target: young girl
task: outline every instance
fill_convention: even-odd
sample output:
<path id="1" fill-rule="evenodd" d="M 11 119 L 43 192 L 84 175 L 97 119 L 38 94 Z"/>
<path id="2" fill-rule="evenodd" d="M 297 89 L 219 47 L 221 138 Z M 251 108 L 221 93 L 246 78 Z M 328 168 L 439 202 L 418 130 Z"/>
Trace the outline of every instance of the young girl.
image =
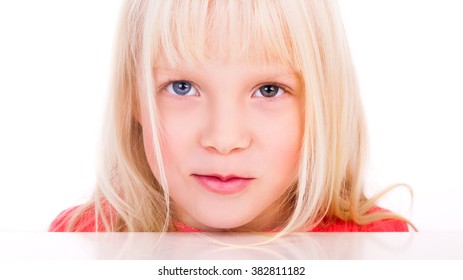
<path id="1" fill-rule="evenodd" d="M 113 86 L 105 128 L 101 168 L 93 198 L 86 204 L 66 210 L 57 217 L 50 227 L 50 231 L 207 231 L 259 232 L 264 231 L 292 232 L 297 231 L 408 231 L 407 220 L 375 205 L 380 195 L 367 199 L 362 192 L 364 171 L 367 148 L 365 122 L 356 80 L 343 29 L 335 3 L 329 0 L 279 1 L 241 1 L 127 0 L 124 6 L 117 45 Z"/>

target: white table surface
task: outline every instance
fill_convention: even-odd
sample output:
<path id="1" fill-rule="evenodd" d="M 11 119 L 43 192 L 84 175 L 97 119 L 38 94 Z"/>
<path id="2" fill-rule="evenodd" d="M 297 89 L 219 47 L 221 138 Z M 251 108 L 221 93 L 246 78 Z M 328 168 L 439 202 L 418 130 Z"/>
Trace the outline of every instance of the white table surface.
<path id="1" fill-rule="evenodd" d="M 340 260 L 349 259 L 360 260 L 364 259 L 401 260 L 409 259 L 426 260 L 447 260 L 456 259 L 463 260 L 463 233 L 300 233 L 284 236 L 265 245 L 253 246 L 245 245 L 268 240 L 268 236 L 245 234 L 168 233 L 163 235 L 159 233 L 0 233 L 0 260 L 54 260 L 67 259 L 71 260 L 118 259 L 159 259 L 163 260 L 178 259 L 188 260 L 243 259 L 288 259 L 292 260 L 301 259 L 327 259 Z M 226 243 L 235 245 L 225 245 L 220 243 Z"/>

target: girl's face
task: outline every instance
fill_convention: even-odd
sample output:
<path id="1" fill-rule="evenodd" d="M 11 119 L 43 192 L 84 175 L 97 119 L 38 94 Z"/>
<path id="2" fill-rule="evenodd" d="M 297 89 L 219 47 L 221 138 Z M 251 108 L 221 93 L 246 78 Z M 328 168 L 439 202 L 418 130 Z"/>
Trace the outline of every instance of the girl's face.
<path id="1" fill-rule="evenodd" d="M 177 219 L 186 224 L 207 231 L 230 229 L 241 230 L 262 230 L 278 226 L 284 214 L 282 194 L 296 181 L 299 159 L 299 152 L 303 126 L 302 121 L 302 86 L 297 76 L 290 67 L 280 64 L 269 64 L 261 65 L 250 62 L 232 61 L 207 66 L 187 67 L 171 67 L 161 60 L 154 71 L 156 101 L 160 120 L 160 138 L 169 190 Z M 146 108 L 141 110 L 145 149 L 150 166 L 158 179 L 159 175 L 152 143 L 151 128 Z"/>

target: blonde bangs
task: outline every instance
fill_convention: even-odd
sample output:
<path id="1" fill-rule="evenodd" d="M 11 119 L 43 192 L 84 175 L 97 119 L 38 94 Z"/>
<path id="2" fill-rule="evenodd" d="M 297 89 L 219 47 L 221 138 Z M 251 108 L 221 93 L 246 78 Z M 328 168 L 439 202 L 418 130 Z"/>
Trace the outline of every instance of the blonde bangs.
<path id="1" fill-rule="evenodd" d="M 151 55 L 153 66 L 162 57 L 173 67 L 186 63 L 190 65 L 202 65 L 219 61 L 226 62 L 231 60 L 238 61 L 252 61 L 252 63 L 280 63 L 296 68 L 293 61 L 297 61 L 294 50 L 294 40 L 288 36 L 290 34 L 285 18 L 291 16 L 282 14 L 284 4 L 279 1 L 272 1 L 271 5 L 266 1 L 188 1 L 175 0 L 171 1 L 156 1 L 146 15 L 152 18 L 150 26 L 152 36 L 150 44 L 153 51 Z"/>

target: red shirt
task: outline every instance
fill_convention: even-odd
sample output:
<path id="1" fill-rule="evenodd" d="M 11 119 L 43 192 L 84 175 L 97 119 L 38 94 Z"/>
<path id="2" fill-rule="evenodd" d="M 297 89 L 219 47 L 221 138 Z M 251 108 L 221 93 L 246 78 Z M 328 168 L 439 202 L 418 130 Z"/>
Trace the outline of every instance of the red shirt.
<path id="1" fill-rule="evenodd" d="M 344 221 L 337 219 L 331 223 L 325 225 L 322 223 L 310 231 L 313 232 L 408 232 L 408 224 L 402 221 L 391 219 L 380 220 L 364 225 L 360 225 L 350 221 Z M 72 231 L 91 232 L 95 232 L 95 215 L 94 211 L 85 211 L 82 215 L 78 217 Z M 64 232 L 74 212 L 79 207 L 74 207 L 64 211 L 58 215 L 49 227 L 49 231 L 58 232 Z M 200 230 L 189 226 L 179 222 L 175 222 L 174 224 L 178 232 L 199 232 Z M 381 212 L 388 211 L 378 207 L 374 207 L 370 212 Z M 101 221 L 98 227 L 100 229 L 105 229 Z"/>

